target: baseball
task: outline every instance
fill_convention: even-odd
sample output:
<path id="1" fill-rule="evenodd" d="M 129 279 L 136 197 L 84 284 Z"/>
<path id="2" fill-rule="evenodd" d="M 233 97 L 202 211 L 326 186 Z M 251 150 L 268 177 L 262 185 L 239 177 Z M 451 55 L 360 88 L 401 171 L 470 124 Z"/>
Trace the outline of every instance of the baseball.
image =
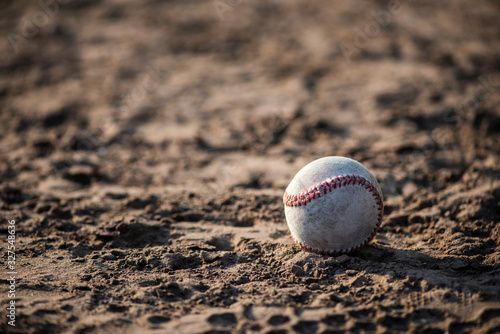
<path id="1" fill-rule="evenodd" d="M 383 211 L 383 202 L 381 189 L 375 177 L 368 169 L 358 162 L 350 158 L 334 156 L 318 159 L 308 164 L 297 173 L 288 186 L 283 197 L 286 220 L 292 236 L 296 243 L 305 250 L 321 254 L 336 255 L 347 253 L 359 249 L 373 239 L 382 221 Z"/>

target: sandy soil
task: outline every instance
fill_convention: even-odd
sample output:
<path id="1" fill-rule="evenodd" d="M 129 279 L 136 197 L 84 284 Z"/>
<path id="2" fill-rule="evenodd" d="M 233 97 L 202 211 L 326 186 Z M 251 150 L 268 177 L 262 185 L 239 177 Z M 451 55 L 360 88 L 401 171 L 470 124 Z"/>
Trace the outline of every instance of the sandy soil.
<path id="1" fill-rule="evenodd" d="M 16 327 L 7 325 L 8 269 L 2 268 L 0 332 L 14 333 L 335 333 L 339 332 L 500 333 L 500 6 L 497 1 L 319 1 L 315 0 L 261 1 L 195 1 L 62 1 L 57 5 L 49 0 L 44 8 L 36 1 L 13 1 L 0 3 L 0 203 L 2 256 L 7 259 L 8 220 L 16 220 Z M 290 238 L 283 211 L 282 194 L 294 174 L 309 161 L 328 155 L 349 156 L 371 169 L 382 185 L 386 205 L 383 224 L 374 241 L 357 253 L 328 258 L 301 251 Z"/>

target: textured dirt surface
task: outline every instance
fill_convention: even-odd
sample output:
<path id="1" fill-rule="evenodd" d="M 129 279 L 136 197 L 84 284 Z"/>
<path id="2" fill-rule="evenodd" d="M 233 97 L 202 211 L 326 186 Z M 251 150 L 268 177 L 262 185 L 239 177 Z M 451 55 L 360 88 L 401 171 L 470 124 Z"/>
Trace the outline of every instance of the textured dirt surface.
<path id="1" fill-rule="evenodd" d="M 1 269 L 1 333 L 330 333 L 342 332 L 489 333 L 500 332 L 500 30 L 498 1 L 484 1 L 383 1 L 219 1 L 167 1 L 74 1 L 43 9 L 37 1 L 13 1 L 0 3 L 0 203 L 2 256 L 7 259 L 7 219 L 16 220 L 16 327 L 7 325 L 7 269 Z M 374 242 L 357 252 L 335 258 L 302 252 L 290 238 L 283 211 L 282 194 L 294 174 L 309 161 L 328 155 L 348 156 L 361 162 L 377 176 L 385 197 L 385 218 Z"/>

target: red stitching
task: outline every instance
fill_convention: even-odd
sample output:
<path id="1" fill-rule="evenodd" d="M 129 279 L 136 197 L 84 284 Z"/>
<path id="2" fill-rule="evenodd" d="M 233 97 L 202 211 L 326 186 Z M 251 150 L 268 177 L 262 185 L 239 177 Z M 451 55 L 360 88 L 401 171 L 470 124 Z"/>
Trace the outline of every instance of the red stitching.
<path id="1" fill-rule="evenodd" d="M 380 195 L 372 183 L 364 177 L 352 175 L 353 176 L 339 176 L 329 179 L 330 183 L 326 180 L 306 191 L 295 196 L 288 194 L 288 188 L 283 195 L 283 201 L 286 207 L 295 207 L 305 205 L 317 197 L 321 198 L 321 187 L 323 187 L 323 193 L 326 194 L 337 188 L 337 182 L 339 188 L 343 185 L 349 185 L 349 184 L 362 186 L 371 193 L 376 202 L 378 212 L 379 210 L 376 226 L 368 237 L 363 242 L 348 249 L 321 250 L 310 247 L 301 243 L 291 234 L 292 239 L 303 249 L 307 251 L 321 254 L 334 255 L 339 255 L 360 249 L 367 244 L 373 239 L 382 223 L 383 213 L 383 204 Z"/>

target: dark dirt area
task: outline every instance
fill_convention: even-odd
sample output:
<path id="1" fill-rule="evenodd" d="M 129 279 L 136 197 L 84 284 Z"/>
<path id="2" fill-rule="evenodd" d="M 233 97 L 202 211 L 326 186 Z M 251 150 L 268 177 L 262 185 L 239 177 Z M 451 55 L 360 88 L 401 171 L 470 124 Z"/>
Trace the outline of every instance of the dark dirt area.
<path id="1" fill-rule="evenodd" d="M 319 1 L 315 0 L 267 1 L 89 1 L 3 1 L 0 5 L 0 250 L 5 263 L 0 286 L 0 332 L 5 333 L 253 333 L 500 333 L 500 66 L 500 5 L 498 1 Z M 309 161 L 328 155 L 346 156 L 360 161 L 374 173 L 382 187 L 385 204 L 383 224 L 373 242 L 359 251 L 333 258 L 304 252 L 291 240 L 283 212 L 283 191 L 294 175 Z M 15 220 L 16 238 L 15 327 L 8 325 L 7 241 L 9 221 Z"/>

